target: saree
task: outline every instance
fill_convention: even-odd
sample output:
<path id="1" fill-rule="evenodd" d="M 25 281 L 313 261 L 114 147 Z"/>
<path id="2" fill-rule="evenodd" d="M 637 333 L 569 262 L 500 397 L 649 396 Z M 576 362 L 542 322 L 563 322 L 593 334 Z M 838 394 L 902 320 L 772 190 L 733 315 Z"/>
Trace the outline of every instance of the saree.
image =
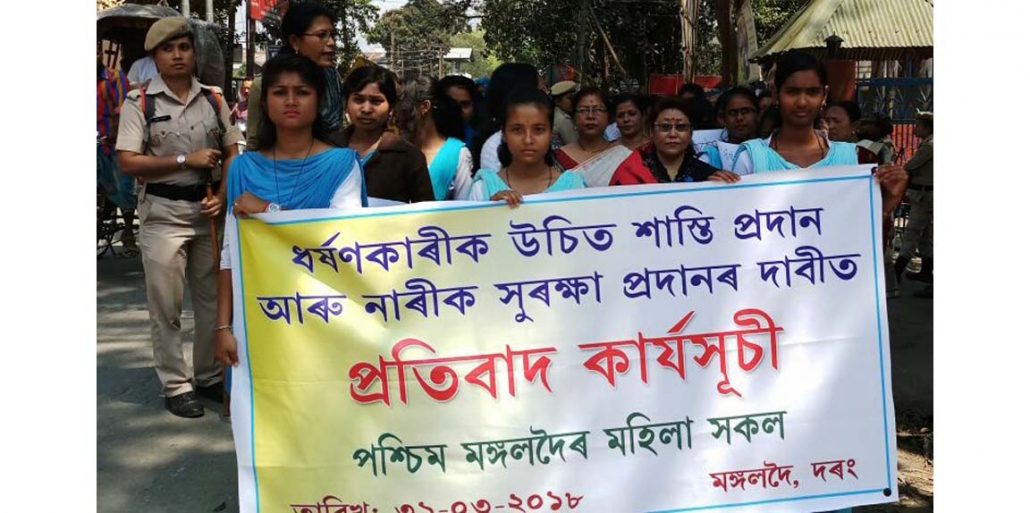
<path id="1" fill-rule="evenodd" d="M 634 152 L 620 144 L 612 147 L 570 169 L 566 170 L 580 175 L 589 187 L 604 187 L 608 186 L 617 168 L 624 161 Z"/>

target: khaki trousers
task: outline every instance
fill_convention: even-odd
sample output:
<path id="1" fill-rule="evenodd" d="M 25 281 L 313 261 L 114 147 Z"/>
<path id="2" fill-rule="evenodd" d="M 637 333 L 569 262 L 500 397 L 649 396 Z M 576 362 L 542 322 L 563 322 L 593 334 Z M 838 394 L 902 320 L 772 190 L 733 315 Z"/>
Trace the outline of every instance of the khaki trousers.
<path id="1" fill-rule="evenodd" d="M 911 258 L 915 255 L 916 248 L 922 258 L 933 258 L 933 191 L 914 191 L 910 190 L 907 194 L 911 204 L 911 208 L 902 246 L 899 256 Z"/>
<path id="2" fill-rule="evenodd" d="M 213 261 L 209 219 L 200 212 L 200 203 L 171 200 L 143 193 L 140 197 L 138 210 L 140 222 L 138 242 L 143 261 L 150 319 L 155 369 L 162 386 L 164 396 L 171 397 L 192 391 L 191 375 L 197 386 L 209 386 L 220 381 L 220 367 L 214 359 L 214 331 L 216 319 L 217 297 L 216 269 Z M 183 351 L 181 320 L 184 287 L 188 279 L 194 316 L 193 358 L 192 373 L 186 362 Z"/>

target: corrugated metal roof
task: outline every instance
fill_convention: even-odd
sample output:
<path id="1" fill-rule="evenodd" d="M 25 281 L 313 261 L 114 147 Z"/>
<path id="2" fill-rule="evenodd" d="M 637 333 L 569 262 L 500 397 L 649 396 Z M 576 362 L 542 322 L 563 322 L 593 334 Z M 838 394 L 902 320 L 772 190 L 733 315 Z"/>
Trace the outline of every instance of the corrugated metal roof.
<path id="1" fill-rule="evenodd" d="M 825 39 L 833 34 L 844 39 L 836 58 L 851 59 L 876 60 L 882 58 L 898 58 L 906 53 L 927 57 L 932 56 L 933 40 L 933 0 L 812 0 L 771 37 L 769 41 L 755 53 L 754 60 L 766 60 L 790 49 L 806 49 L 823 55 L 826 50 Z"/>
<path id="2" fill-rule="evenodd" d="M 472 56 L 473 50 L 472 48 L 451 48 L 447 54 L 443 58 L 446 60 L 470 60 Z"/>

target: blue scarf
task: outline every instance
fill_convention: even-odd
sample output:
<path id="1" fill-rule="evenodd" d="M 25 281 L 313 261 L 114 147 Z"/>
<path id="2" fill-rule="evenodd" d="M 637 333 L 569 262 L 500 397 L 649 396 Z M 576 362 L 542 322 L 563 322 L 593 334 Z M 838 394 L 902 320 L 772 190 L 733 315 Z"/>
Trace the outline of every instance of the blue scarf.
<path id="1" fill-rule="evenodd" d="M 465 147 L 463 142 L 454 138 L 448 138 L 428 167 L 430 177 L 434 191 L 434 196 L 437 201 L 442 201 L 447 199 L 448 194 L 455 179 L 457 170 L 459 163 L 461 149 Z"/>
<path id="2" fill-rule="evenodd" d="M 316 155 L 312 155 L 306 159 L 295 159 L 274 161 L 255 151 L 245 152 L 234 159 L 230 168 L 227 186 L 227 201 L 230 206 L 245 191 L 264 200 L 274 202 L 286 210 L 329 208 L 331 200 L 340 186 L 353 170 L 357 154 L 353 150 L 342 148 L 333 148 Z"/>

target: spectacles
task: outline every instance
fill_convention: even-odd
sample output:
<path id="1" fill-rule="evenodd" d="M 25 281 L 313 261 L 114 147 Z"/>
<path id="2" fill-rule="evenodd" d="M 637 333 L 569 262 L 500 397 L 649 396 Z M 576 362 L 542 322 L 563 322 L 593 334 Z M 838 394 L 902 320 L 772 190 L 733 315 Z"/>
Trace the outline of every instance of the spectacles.
<path id="1" fill-rule="evenodd" d="M 607 113 L 609 111 L 603 107 L 598 107 L 584 107 L 576 109 L 575 112 L 580 115 L 590 115 L 603 113 Z"/>
<path id="2" fill-rule="evenodd" d="M 316 37 L 323 41 L 331 40 L 335 40 L 339 38 L 339 33 L 334 31 L 321 31 L 313 33 L 305 33 L 302 35 Z"/>
<path id="3" fill-rule="evenodd" d="M 654 127 L 658 129 L 659 132 L 667 133 L 671 131 L 675 128 L 676 131 L 682 133 L 688 133 L 691 129 L 691 125 L 688 123 L 679 123 L 675 124 L 667 123 L 655 123 Z"/>
<path id="4" fill-rule="evenodd" d="M 730 118 L 741 116 L 741 117 L 749 115 L 757 112 L 755 108 L 749 107 L 745 107 L 745 108 L 729 110 L 726 111 L 726 116 Z"/>

